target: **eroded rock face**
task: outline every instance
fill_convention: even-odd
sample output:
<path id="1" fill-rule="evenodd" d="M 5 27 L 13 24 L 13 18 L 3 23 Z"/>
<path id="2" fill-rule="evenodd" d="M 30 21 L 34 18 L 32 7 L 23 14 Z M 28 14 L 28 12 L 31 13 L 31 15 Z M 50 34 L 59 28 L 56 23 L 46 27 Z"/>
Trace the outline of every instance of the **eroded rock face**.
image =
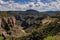
<path id="1" fill-rule="evenodd" d="M 25 31 L 21 28 L 18 26 L 17 26 L 15 17 L 11 16 L 13 17 L 8 17 L 0 18 L 0 36 L 1 34 L 4 38 L 12 36 L 14 36 L 15 38 L 16 34 L 18 38 L 19 36 L 25 34 Z M 24 34 L 21 34 L 22 33 Z"/>
<path id="2" fill-rule="evenodd" d="M 9 18 L 5 17 L 3 19 L 5 23 L 8 23 L 8 19 Z"/>
<path id="3" fill-rule="evenodd" d="M 15 17 L 5 17 L 2 19 L 4 23 L 2 25 L 5 23 L 5 25 L 12 26 L 14 27 L 16 25 L 16 21 Z"/>
<path id="4" fill-rule="evenodd" d="M 5 31 L 9 31 L 12 26 L 13 28 L 16 24 L 16 19 L 13 17 L 3 17 L 5 18 L 0 18 L 0 31 L 2 35 Z"/>
<path id="5" fill-rule="evenodd" d="M 56 18 L 52 18 L 47 16 L 46 18 L 42 20 L 42 24 L 48 24 L 52 22 L 54 22 L 58 19 Z"/>
<path id="6" fill-rule="evenodd" d="M 60 24 L 60 21 L 56 22 L 59 24 Z"/>
<path id="7" fill-rule="evenodd" d="M 15 17 L 14 17 L 9 18 L 11 19 L 13 26 L 17 25 L 16 24 L 16 20 Z"/>

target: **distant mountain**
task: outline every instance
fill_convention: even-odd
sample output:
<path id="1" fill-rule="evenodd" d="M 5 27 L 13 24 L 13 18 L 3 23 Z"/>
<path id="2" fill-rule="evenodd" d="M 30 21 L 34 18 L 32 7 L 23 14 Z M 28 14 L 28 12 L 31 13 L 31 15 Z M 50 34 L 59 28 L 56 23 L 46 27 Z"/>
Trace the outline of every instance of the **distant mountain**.
<path id="1" fill-rule="evenodd" d="M 47 12 L 42 12 L 42 13 L 50 15 L 53 15 L 60 12 L 58 11 L 45 11 Z"/>
<path id="2" fill-rule="evenodd" d="M 60 11 L 49 11 L 41 12 L 31 9 L 29 10 L 28 10 L 25 12 L 32 13 L 38 13 L 36 14 L 40 13 L 41 14 L 45 14 L 52 15 L 60 12 Z"/>
<path id="3" fill-rule="evenodd" d="M 28 15 L 35 15 L 33 16 L 37 15 L 40 16 L 44 14 L 42 13 L 41 13 L 38 11 L 30 9 L 31 10 L 21 11 L 8 11 L 9 14 L 16 15 L 25 15 L 23 16 Z"/>
<path id="4" fill-rule="evenodd" d="M 35 16 L 36 15 L 41 16 L 46 14 L 49 15 L 53 15 L 59 12 L 60 11 L 51 11 L 41 12 L 31 9 L 30 10 L 22 11 L 8 11 L 9 14 L 16 15 L 20 15 L 18 16 L 22 15 L 26 16 L 24 15 L 34 15 Z"/>
<path id="5" fill-rule="evenodd" d="M 28 10 L 26 10 L 26 12 L 33 13 L 38 13 L 40 12 L 32 9 Z"/>

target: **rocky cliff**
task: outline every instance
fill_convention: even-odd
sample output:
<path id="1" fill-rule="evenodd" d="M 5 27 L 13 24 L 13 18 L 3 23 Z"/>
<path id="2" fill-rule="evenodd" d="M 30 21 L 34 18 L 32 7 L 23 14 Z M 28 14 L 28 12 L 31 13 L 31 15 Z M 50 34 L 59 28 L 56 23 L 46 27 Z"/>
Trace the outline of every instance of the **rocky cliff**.
<path id="1" fill-rule="evenodd" d="M 16 36 L 16 34 L 19 38 L 20 34 L 21 33 L 22 33 L 21 36 L 24 32 L 25 35 L 25 31 L 23 30 L 22 29 L 22 28 L 17 25 L 16 26 L 16 21 L 15 17 L 11 16 L 13 17 L 6 17 L 0 18 L 0 36 L 1 34 L 4 38 L 12 36 Z"/>

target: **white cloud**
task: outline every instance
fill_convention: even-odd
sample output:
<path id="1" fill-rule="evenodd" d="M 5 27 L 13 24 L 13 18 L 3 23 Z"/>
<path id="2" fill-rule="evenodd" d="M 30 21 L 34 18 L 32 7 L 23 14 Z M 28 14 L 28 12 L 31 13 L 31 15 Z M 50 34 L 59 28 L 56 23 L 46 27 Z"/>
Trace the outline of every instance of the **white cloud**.
<path id="1" fill-rule="evenodd" d="M 28 3 L 24 4 L 16 3 L 13 1 L 12 1 L 11 5 L 10 2 L 6 1 L 8 2 L 5 2 L 1 0 L 0 1 L 0 11 L 10 11 L 8 10 L 15 11 L 21 10 L 34 9 L 40 11 L 60 11 L 60 0 L 58 0 L 48 3 L 44 3 L 40 1 L 42 0 L 37 0 L 37 1 L 36 5 L 34 0 L 32 1 L 34 2 L 30 2 L 27 4 Z M 47 1 L 51 1 L 53 0 L 49 0 Z"/>

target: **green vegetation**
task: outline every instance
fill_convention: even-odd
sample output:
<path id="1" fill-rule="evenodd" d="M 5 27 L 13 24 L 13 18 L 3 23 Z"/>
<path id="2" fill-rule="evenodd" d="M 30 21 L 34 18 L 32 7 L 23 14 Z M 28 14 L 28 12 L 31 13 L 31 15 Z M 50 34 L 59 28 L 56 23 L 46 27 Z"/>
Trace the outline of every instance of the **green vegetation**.
<path id="1" fill-rule="evenodd" d="M 36 17 L 34 18 L 34 16 L 31 17 L 31 16 L 27 16 L 27 18 L 25 16 L 23 20 L 23 17 L 21 18 L 20 16 L 19 17 L 17 16 L 16 19 L 19 19 L 18 21 L 19 21 L 19 22 L 17 22 L 18 25 L 16 25 L 17 27 L 12 27 L 12 28 L 10 28 L 10 31 L 13 31 L 13 33 L 12 34 L 10 32 L 8 34 L 10 33 L 10 36 L 9 37 L 6 37 L 6 40 L 56 40 L 56 35 L 58 35 L 59 32 L 60 32 L 60 24 L 56 23 L 60 21 L 59 17 L 56 16 L 60 16 L 60 14 L 59 15 L 54 15 L 54 17 L 50 18 L 50 19 L 48 18 L 48 19 L 46 19 L 46 17 L 42 17 L 42 18 L 38 16 L 38 17 Z M 11 15 L 7 14 L 7 12 L 0 12 L 0 17 L 10 17 Z M 54 20 L 54 22 L 50 22 L 50 23 L 48 23 L 49 21 L 48 21 L 46 24 L 42 24 L 42 21 L 44 19 L 48 20 L 49 19 L 49 20 L 52 19 L 53 20 L 53 19 L 56 19 L 56 20 Z M 3 40 L 3 37 L 2 36 L 0 36 L 0 40 Z M 18 24 L 20 22 L 20 25 Z M 20 29 L 19 27 L 21 27 Z M 47 17 L 49 17 L 47 16 Z M 16 31 L 18 31 L 16 32 Z M 12 36 L 12 35 L 14 35 Z M 15 16 L 16 16 L 16 15 Z M 56 18 L 55 17 L 56 17 Z M 45 20 L 44 20 L 45 21 Z M 48 24 L 47 23 L 48 23 Z M 18 30 L 19 29 L 19 30 Z M 7 31 L 8 32 L 8 31 Z"/>
<path id="2" fill-rule="evenodd" d="M 57 33 L 60 32 L 60 25 L 54 22 L 54 23 L 50 23 L 51 24 L 44 25 L 34 29 L 35 28 L 29 30 L 32 30 L 30 31 L 31 34 L 27 36 L 22 37 L 21 40 L 55 40 Z M 52 36 L 49 36 L 49 35 L 52 35 Z M 31 32 L 31 31 L 33 31 Z"/>
<path id="3" fill-rule="evenodd" d="M 0 40 L 3 40 L 3 38 L 4 37 L 0 36 Z"/>
<path id="4" fill-rule="evenodd" d="M 0 11 L 0 15 L 1 19 L 3 17 L 9 17 L 12 16 L 7 13 L 8 12 L 3 11 Z"/>
<path id="5" fill-rule="evenodd" d="M 56 40 L 56 36 L 46 36 L 48 37 L 44 38 L 44 40 Z"/>

